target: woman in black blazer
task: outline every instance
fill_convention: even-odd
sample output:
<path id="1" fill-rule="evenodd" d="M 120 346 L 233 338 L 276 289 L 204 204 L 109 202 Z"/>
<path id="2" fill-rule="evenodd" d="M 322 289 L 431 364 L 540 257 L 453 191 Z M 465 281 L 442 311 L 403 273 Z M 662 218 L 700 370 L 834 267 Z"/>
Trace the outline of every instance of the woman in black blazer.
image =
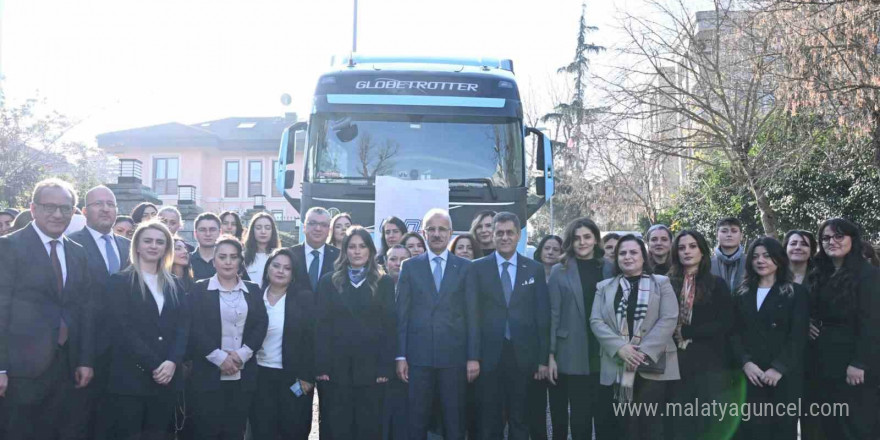
<path id="1" fill-rule="evenodd" d="M 877 348 L 880 344 L 880 272 L 863 259 L 861 235 L 858 227 L 849 221 L 837 218 L 826 221 L 820 227 L 818 235 L 819 251 L 814 260 L 814 267 L 808 278 L 811 291 L 811 317 L 814 324 L 811 334 L 815 336 L 808 359 L 811 370 L 809 375 L 816 389 L 813 403 L 848 404 L 848 416 L 837 414 L 818 418 L 819 435 L 812 438 L 843 439 L 863 439 L 872 438 L 878 406 L 877 386 L 880 363 L 877 358 Z"/>
<path id="2" fill-rule="evenodd" d="M 213 264 L 217 272 L 214 277 L 196 282 L 187 299 L 190 304 L 191 324 L 188 357 L 194 363 L 190 377 L 194 418 L 195 437 L 200 440 L 241 440 L 257 382 L 257 369 L 255 354 L 261 347 L 267 331 L 268 318 L 260 289 L 256 284 L 241 280 L 239 274 L 242 258 L 242 244 L 235 237 L 224 235 L 219 238 L 214 253 Z"/>
<path id="3" fill-rule="evenodd" d="M 114 336 L 112 344 L 108 383 L 103 410 L 99 412 L 98 437 L 104 439 L 169 439 L 169 427 L 174 411 L 176 392 L 182 389 L 182 362 L 185 355 L 189 326 L 189 315 L 186 309 L 183 289 L 170 272 L 173 260 L 173 242 L 169 230 L 160 222 L 146 222 L 140 224 L 134 234 L 130 255 L 131 265 L 125 270 L 110 277 L 107 287 Z"/>
<path id="4" fill-rule="evenodd" d="M 297 290 L 293 270 L 293 252 L 287 248 L 280 248 L 270 254 L 263 270 L 263 301 L 268 311 L 268 330 L 261 349 L 256 353 L 258 374 L 256 392 L 250 414 L 251 427 L 254 439 L 279 440 L 307 440 L 311 429 L 312 415 L 312 391 L 314 387 L 314 353 L 313 310 L 315 302 L 311 290 Z"/>
<path id="5" fill-rule="evenodd" d="M 788 259 L 783 247 L 776 239 L 769 237 L 760 237 L 751 244 L 746 255 L 746 274 L 734 298 L 734 330 L 731 337 L 731 344 L 735 361 L 741 366 L 746 382 L 746 400 L 754 411 L 761 405 L 771 403 L 776 409 L 782 405 L 797 404 L 802 395 L 803 383 L 803 359 L 809 324 L 809 301 L 807 292 L 803 287 L 792 282 Z M 752 417 L 740 425 L 741 438 L 750 440 L 777 439 L 795 439 L 797 435 L 797 417 L 775 413 Z"/>
<path id="6" fill-rule="evenodd" d="M 729 397 L 724 395 L 728 381 L 727 343 L 733 323 L 733 304 L 729 290 L 723 279 L 711 274 L 711 252 L 707 241 L 702 234 L 694 230 L 684 230 L 677 235 L 672 244 L 671 257 L 670 280 L 679 302 L 679 319 L 673 336 L 676 342 L 681 380 L 672 383 L 671 401 L 682 404 L 696 402 L 728 401 Z M 717 417 L 679 417 L 672 419 L 672 438 L 684 440 L 710 439 L 720 437 L 722 433 L 730 432 L 736 421 L 729 417 L 719 421 Z"/>
<path id="7" fill-rule="evenodd" d="M 381 437 L 382 400 L 385 385 L 394 373 L 395 316 L 394 311 L 394 285 L 390 278 L 380 272 L 376 260 L 376 250 L 369 233 L 362 226 L 350 227 L 344 238 L 340 256 L 335 265 L 335 270 L 321 278 L 318 285 L 318 306 L 315 349 L 315 368 L 317 379 L 323 383 L 321 397 L 327 399 L 323 407 L 327 412 L 321 416 L 321 431 L 335 440 L 377 439 Z"/>

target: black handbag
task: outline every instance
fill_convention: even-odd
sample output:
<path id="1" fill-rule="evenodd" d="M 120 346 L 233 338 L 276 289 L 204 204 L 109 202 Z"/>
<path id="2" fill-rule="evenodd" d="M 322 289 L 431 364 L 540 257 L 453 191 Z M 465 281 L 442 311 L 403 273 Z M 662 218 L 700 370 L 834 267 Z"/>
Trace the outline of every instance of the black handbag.
<path id="1" fill-rule="evenodd" d="M 653 361 L 650 357 L 646 355 L 646 360 L 647 364 L 643 364 L 638 366 L 637 371 L 640 372 L 654 374 L 664 374 L 666 366 L 666 353 L 664 350 L 659 357 L 657 362 L 653 362 Z"/>

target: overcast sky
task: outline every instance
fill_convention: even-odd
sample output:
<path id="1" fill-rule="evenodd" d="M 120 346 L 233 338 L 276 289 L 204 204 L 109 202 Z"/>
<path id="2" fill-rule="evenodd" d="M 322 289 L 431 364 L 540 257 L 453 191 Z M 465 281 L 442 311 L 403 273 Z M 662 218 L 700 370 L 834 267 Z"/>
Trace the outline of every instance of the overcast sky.
<path id="1" fill-rule="evenodd" d="M 92 142 L 98 133 L 174 121 L 188 123 L 234 116 L 280 116 L 286 111 L 308 114 L 317 76 L 329 68 L 331 55 L 347 54 L 351 50 L 352 0 L 158 0 L 144 1 L 122 0 L 0 0 L 2 15 L 0 42 L 0 68 L 5 79 L 3 86 L 7 99 L 17 101 L 38 95 L 48 100 L 48 106 L 82 122 L 70 135 L 70 139 Z M 577 0 L 359 0 L 358 52 L 368 54 L 487 56 L 513 59 L 521 90 L 544 90 L 548 77 L 573 58 L 581 1 Z M 590 39 L 607 47 L 615 44 L 614 15 L 618 9 L 637 8 L 640 0 L 588 0 L 588 23 L 601 27 Z M 288 107 L 281 106 L 280 95 L 290 93 L 294 102 Z M 608 62 L 606 55 L 595 60 L 597 66 Z"/>

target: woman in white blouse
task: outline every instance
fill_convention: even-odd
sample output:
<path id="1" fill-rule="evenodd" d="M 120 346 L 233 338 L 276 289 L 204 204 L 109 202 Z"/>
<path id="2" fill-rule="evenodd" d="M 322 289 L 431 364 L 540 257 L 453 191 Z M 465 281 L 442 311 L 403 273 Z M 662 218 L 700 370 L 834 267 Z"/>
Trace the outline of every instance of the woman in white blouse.
<path id="1" fill-rule="evenodd" d="M 169 426 L 174 409 L 176 392 L 182 389 L 182 371 L 179 367 L 186 353 L 189 325 L 183 288 L 171 273 L 173 258 L 173 242 L 169 230 L 161 223 L 154 221 L 141 223 L 134 234 L 130 254 L 131 266 L 109 278 L 106 297 L 112 319 L 107 330 L 114 334 L 105 400 L 107 410 L 99 412 L 98 437 L 109 439 L 167 439 Z"/>
<path id="2" fill-rule="evenodd" d="M 268 330 L 261 349 L 256 353 L 258 369 L 256 392 L 250 414 L 250 421 L 254 439 L 274 439 L 307 440 L 311 429 L 312 415 L 312 391 L 314 387 L 314 333 L 312 324 L 314 300 L 311 290 L 298 290 L 294 281 L 293 252 L 285 247 L 274 251 L 268 258 L 265 268 L 263 282 L 263 300 L 268 312 Z"/>
<path id="3" fill-rule="evenodd" d="M 244 264 L 246 268 L 247 278 L 258 285 L 262 286 L 264 271 L 269 254 L 271 254 L 273 250 L 281 247 L 279 236 L 274 218 L 268 213 L 262 212 L 255 215 L 251 221 L 244 240 Z"/>

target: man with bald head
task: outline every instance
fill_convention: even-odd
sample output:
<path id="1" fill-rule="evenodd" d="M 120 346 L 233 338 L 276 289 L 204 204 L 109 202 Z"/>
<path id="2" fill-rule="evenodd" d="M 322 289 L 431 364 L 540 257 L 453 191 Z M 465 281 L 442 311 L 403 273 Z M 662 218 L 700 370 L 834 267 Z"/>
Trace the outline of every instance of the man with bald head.
<path id="1" fill-rule="evenodd" d="M 408 383 L 408 439 L 426 440 L 435 395 L 439 396 L 446 440 L 460 440 L 464 438 L 464 414 L 466 382 L 473 382 L 480 373 L 480 350 L 478 332 L 477 296 L 468 294 L 466 283 L 470 262 L 451 253 L 447 249 L 452 236 L 452 225 L 448 212 L 435 208 L 426 214 L 423 222 L 428 251 L 403 263 L 399 277 L 397 306 L 398 326 L 397 374 L 401 381 Z"/>
<path id="2" fill-rule="evenodd" d="M 129 258 L 130 240 L 114 233 L 113 227 L 116 219 L 118 210 L 114 193 L 104 185 L 92 188 L 86 193 L 83 213 L 86 219 L 86 226 L 80 230 L 69 235 L 70 239 L 82 246 L 86 252 L 88 270 L 91 276 L 93 292 L 92 297 L 94 311 L 97 321 L 103 323 L 109 322 L 109 312 L 105 306 L 108 302 L 104 288 L 109 276 L 129 266 Z M 114 332 L 104 328 L 96 336 L 95 378 L 78 409 L 82 411 L 80 419 L 84 422 L 76 428 L 90 432 L 87 438 L 91 438 L 91 432 L 94 428 L 94 417 L 96 404 L 107 382 L 109 359 L 110 337 Z"/>

